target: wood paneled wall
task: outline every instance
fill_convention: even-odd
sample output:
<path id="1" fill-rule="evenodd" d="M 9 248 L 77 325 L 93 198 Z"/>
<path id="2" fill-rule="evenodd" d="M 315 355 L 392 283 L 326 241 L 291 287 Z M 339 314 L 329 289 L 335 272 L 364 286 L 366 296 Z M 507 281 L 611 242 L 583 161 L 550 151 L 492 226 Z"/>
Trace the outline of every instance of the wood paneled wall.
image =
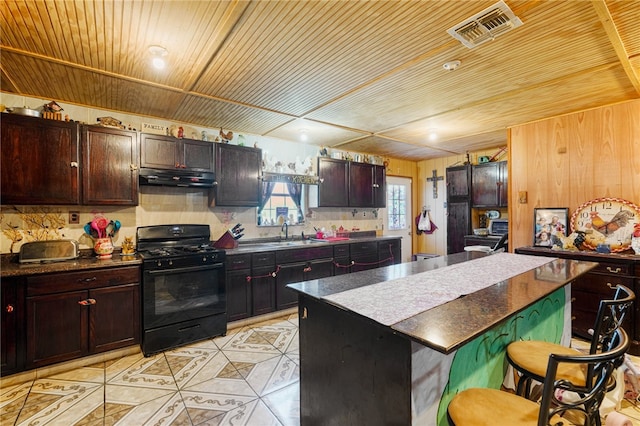
<path id="1" fill-rule="evenodd" d="M 640 99 L 513 127 L 510 129 L 509 148 L 509 195 L 510 247 L 530 246 L 533 241 L 533 209 L 543 207 L 568 207 L 570 216 L 580 204 L 598 197 L 617 197 L 640 204 Z M 519 203 L 519 194 L 522 190 L 527 193 L 527 203 Z"/>
<path id="2" fill-rule="evenodd" d="M 423 253 L 445 255 L 447 251 L 447 212 L 445 205 L 447 200 L 445 174 L 446 168 L 463 164 L 467 159 L 466 153 L 452 156 L 421 161 L 417 162 L 417 178 L 414 187 L 417 192 L 413 206 L 414 210 L 413 217 L 417 216 L 423 207 L 429 208 L 432 219 L 438 228 L 433 234 L 416 235 L 415 222 L 413 231 L 414 241 L 414 253 Z M 492 157 L 498 153 L 501 148 L 495 148 L 468 154 L 471 164 L 477 164 L 478 157 L 483 156 Z M 426 180 L 431 177 L 435 169 L 438 176 L 442 176 L 443 180 L 437 182 L 437 198 L 433 197 L 433 183 Z M 501 161 L 507 159 L 507 154 L 503 153 L 496 159 Z"/>

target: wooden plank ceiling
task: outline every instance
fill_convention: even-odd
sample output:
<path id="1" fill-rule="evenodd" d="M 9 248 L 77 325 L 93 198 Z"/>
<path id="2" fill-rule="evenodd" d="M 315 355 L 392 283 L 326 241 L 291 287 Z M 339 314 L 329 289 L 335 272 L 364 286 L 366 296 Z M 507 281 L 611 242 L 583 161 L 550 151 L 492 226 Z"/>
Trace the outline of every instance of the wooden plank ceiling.
<path id="1" fill-rule="evenodd" d="M 303 128 L 308 136 L 308 143 L 411 160 L 420 160 L 505 145 L 508 126 L 640 97 L 640 1 L 565 1 L 505 0 L 524 25 L 470 50 L 448 34 L 446 30 L 494 4 L 495 0 L 459 1 L 158 1 L 127 0 L 61 1 L 4 0 L 0 8 L 0 65 L 1 91 L 159 118 L 182 123 L 299 141 Z M 151 67 L 148 47 L 157 44 L 167 49 L 167 67 L 160 72 Z M 443 69 L 444 62 L 459 60 L 462 64 L 455 72 Z M 434 141 L 427 137 L 432 129 L 439 135 Z"/>

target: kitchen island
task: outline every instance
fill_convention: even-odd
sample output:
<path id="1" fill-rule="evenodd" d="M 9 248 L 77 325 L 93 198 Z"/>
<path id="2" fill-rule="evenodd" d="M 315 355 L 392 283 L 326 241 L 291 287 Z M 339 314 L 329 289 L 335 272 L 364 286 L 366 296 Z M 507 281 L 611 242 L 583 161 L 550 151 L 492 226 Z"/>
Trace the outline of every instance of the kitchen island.
<path id="1" fill-rule="evenodd" d="M 299 302 L 301 425 L 385 424 L 418 425 L 446 425 L 446 406 L 459 390 L 474 386 L 499 388 L 505 377 L 504 349 L 509 342 L 519 339 L 541 339 L 568 344 L 570 337 L 570 282 L 595 267 L 597 263 L 502 253 L 491 255 L 474 252 L 463 253 L 395 265 L 359 273 L 292 284 L 288 287 L 298 292 Z"/>

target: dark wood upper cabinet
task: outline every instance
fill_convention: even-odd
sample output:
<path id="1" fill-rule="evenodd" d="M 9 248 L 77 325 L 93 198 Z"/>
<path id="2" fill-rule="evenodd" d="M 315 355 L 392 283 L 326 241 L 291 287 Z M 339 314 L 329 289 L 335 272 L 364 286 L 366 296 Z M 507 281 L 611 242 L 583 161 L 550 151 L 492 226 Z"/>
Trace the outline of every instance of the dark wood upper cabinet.
<path id="1" fill-rule="evenodd" d="M 366 163 L 352 162 L 343 160 L 320 157 L 318 161 L 318 174 L 320 181 L 318 188 L 318 207 L 386 207 L 386 172 L 385 167 Z"/>
<path id="2" fill-rule="evenodd" d="M 374 207 L 378 208 L 382 208 L 386 207 L 386 200 L 387 196 L 386 189 L 386 167 L 379 165 L 373 165 L 374 184 L 373 191 L 374 203 Z"/>
<path id="3" fill-rule="evenodd" d="M 72 205 L 79 205 L 79 139 L 78 124 L 10 114 L 1 114 L 1 167 L 1 204 L 12 204 L 37 205 L 39 204 Z"/>
<path id="4" fill-rule="evenodd" d="M 92 126 L 83 126 L 81 143 L 82 159 L 82 203 L 90 205 L 138 205 L 138 136 L 136 132 Z"/>
<path id="5" fill-rule="evenodd" d="M 507 196 L 507 185 L 508 175 L 507 161 L 495 162 L 474 165 L 472 169 L 472 207 L 506 207 L 508 199 Z"/>
<path id="6" fill-rule="evenodd" d="M 318 207 L 344 207 L 348 206 L 349 196 L 349 173 L 348 162 L 342 160 L 320 157 L 318 160 L 318 176 L 320 180 L 317 190 Z"/>
<path id="7" fill-rule="evenodd" d="M 349 165 L 349 207 L 386 207 L 386 172 L 384 167 L 371 164 L 351 162 Z"/>
<path id="8" fill-rule="evenodd" d="M 261 183 L 262 151 L 256 148 L 225 144 L 215 143 L 215 169 L 217 185 L 213 191 L 211 204 L 217 206 L 243 206 L 247 207 L 258 206 L 260 198 Z"/>
<path id="9" fill-rule="evenodd" d="M 141 167 L 172 170 L 179 169 L 209 172 L 213 172 L 214 164 L 213 157 L 214 147 L 214 143 L 189 139 L 180 139 L 170 136 L 147 134 L 142 133 L 141 138 L 140 161 Z"/>

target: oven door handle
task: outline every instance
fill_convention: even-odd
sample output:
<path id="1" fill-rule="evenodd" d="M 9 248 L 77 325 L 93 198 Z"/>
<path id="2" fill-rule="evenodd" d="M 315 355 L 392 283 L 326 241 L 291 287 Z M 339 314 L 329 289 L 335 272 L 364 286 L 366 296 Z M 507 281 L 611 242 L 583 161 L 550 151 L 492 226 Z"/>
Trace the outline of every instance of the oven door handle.
<path id="1" fill-rule="evenodd" d="M 215 264 L 191 267 L 182 267 L 172 268 L 157 270 L 149 270 L 145 272 L 151 275 L 160 274 L 167 274 L 189 272 L 194 272 L 208 270 L 220 269 L 224 267 L 224 264 L 220 263 Z"/>

